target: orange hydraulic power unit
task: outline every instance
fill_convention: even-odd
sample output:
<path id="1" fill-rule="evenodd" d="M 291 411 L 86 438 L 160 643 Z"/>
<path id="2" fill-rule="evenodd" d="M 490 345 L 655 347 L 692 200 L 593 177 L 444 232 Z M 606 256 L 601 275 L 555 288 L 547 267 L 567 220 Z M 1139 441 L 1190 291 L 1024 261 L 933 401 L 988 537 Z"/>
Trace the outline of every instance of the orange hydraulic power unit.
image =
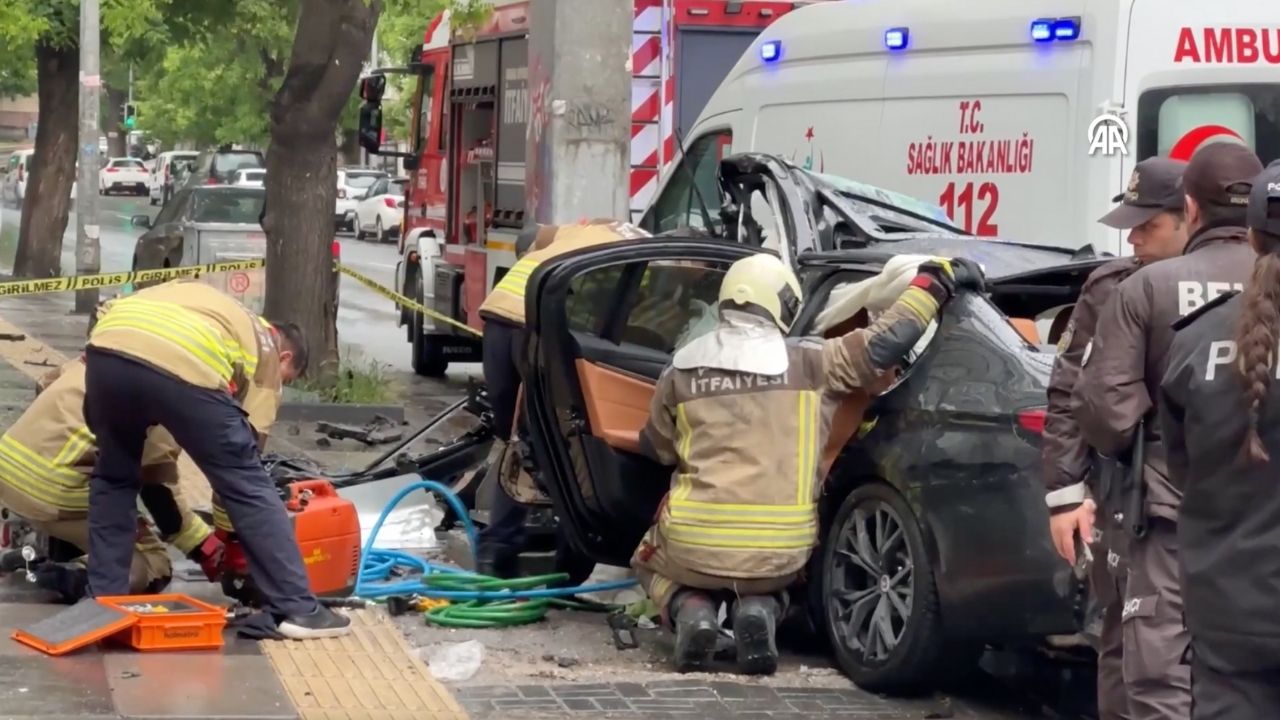
<path id="1" fill-rule="evenodd" d="M 280 488 L 306 568 L 311 590 L 319 597 L 345 597 L 354 593 L 360 568 L 361 532 L 357 510 L 352 502 L 340 496 L 328 479 L 313 478 L 291 481 Z M 230 597 L 253 606 L 261 605 L 256 588 L 249 578 L 247 559 L 235 533 L 228 534 L 219 529 L 219 536 L 226 545 L 222 571 L 222 589 Z"/>

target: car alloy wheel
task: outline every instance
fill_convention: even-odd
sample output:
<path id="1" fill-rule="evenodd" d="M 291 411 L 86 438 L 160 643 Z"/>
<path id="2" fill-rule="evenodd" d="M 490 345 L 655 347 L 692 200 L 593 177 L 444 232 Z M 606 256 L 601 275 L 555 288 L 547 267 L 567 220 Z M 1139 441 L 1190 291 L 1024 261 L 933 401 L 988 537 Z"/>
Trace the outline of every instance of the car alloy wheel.
<path id="1" fill-rule="evenodd" d="M 915 514 L 903 498 L 888 484 L 873 482 L 859 486 L 845 498 L 832 523 L 823 550 L 822 577 L 826 632 L 841 668 L 859 687 L 878 692 L 912 692 L 930 685 L 946 642 L 941 629 L 936 584 Z"/>
<path id="2" fill-rule="evenodd" d="M 846 645 L 862 652 L 864 661 L 875 664 L 885 662 L 899 643 L 910 617 L 913 591 L 913 560 L 905 541 L 902 521 L 890 506 L 877 502 L 855 508 L 847 527 L 851 532 L 842 536 L 837 547 L 832 577 L 833 602 L 838 609 L 837 622 Z"/>

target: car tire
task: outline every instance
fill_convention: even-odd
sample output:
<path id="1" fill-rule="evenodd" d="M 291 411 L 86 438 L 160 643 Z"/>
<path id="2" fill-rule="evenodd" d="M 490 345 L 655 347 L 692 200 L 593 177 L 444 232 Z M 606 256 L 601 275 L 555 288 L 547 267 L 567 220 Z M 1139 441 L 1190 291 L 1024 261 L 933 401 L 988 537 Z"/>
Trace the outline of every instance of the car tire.
<path id="1" fill-rule="evenodd" d="M 363 232 L 362 234 L 360 219 L 357 213 L 352 216 L 352 231 L 356 240 L 360 240 L 363 239 Z"/>
<path id="2" fill-rule="evenodd" d="M 411 315 L 411 363 L 415 374 L 426 377 L 442 377 L 446 373 L 449 363 L 439 346 L 431 342 L 429 337 L 425 332 L 425 319 L 422 313 L 414 311 Z M 421 274 L 415 274 L 412 293 L 408 296 L 420 302 L 425 301 Z"/>
<path id="3" fill-rule="evenodd" d="M 875 481 L 855 488 L 844 500 L 829 527 L 822 553 L 821 593 L 824 600 L 823 627 L 841 670 L 858 686 L 872 692 L 902 695 L 928 690 L 933 683 L 948 644 L 942 630 L 937 587 L 916 516 L 905 500 L 890 486 Z M 858 539 L 861 525 L 863 541 Z"/>

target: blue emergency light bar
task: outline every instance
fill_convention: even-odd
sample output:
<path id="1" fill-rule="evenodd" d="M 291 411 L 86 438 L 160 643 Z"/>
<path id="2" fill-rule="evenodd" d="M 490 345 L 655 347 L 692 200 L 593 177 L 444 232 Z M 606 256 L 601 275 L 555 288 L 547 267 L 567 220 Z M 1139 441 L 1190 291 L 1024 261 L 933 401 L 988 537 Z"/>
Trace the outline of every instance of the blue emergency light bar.
<path id="1" fill-rule="evenodd" d="M 885 35 L 885 44 L 888 49 L 893 50 L 900 50 L 906 48 L 909 38 L 909 29 L 905 27 L 899 27 L 886 30 Z"/>
<path id="2" fill-rule="evenodd" d="M 1065 18 L 1043 18 L 1032 21 L 1031 26 L 1031 36 L 1034 42 L 1051 42 L 1057 40 L 1068 41 L 1077 40 L 1080 36 L 1081 21 L 1079 17 L 1067 17 Z"/>
<path id="3" fill-rule="evenodd" d="M 1079 38 L 1080 32 L 1080 18 L 1075 17 L 1069 18 L 1060 18 L 1055 21 L 1053 27 L 1055 40 L 1075 40 Z"/>
<path id="4" fill-rule="evenodd" d="M 778 59 L 781 54 L 781 42 L 777 40 L 773 40 L 764 43 L 760 50 L 762 59 L 766 62 L 772 62 Z"/>

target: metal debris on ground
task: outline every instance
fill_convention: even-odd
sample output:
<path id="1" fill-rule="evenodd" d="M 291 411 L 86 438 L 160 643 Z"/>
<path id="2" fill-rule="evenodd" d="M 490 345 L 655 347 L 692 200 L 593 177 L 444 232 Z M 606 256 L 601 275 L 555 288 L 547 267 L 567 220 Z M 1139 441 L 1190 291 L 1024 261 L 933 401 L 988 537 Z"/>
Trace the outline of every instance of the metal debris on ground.
<path id="1" fill-rule="evenodd" d="M 42 359 L 38 361 L 27 360 L 23 360 L 24 364 L 41 367 L 56 367 L 55 363 L 51 362 L 47 359 Z"/>
<path id="2" fill-rule="evenodd" d="M 330 438 L 337 439 L 353 439 L 368 445 L 388 444 L 403 439 L 404 431 L 392 421 L 384 416 L 378 414 L 372 421 L 362 426 L 324 422 L 318 422 L 315 430 Z"/>
<path id="3" fill-rule="evenodd" d="M 23 341 L 26 339 L 26 335 L 21 333 L 0 333 L 0 341 Z"/>

